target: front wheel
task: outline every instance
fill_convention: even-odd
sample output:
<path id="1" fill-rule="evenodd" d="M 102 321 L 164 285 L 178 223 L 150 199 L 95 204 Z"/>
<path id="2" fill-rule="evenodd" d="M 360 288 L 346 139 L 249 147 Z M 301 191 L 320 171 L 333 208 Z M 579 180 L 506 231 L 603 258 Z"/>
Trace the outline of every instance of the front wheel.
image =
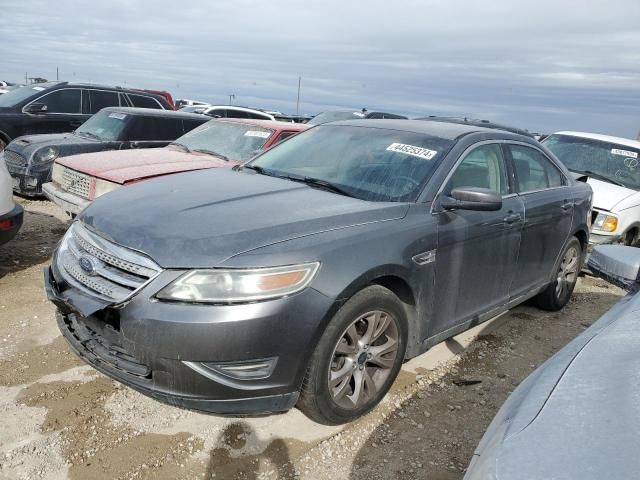
<path id="1" fill-rule="evenodd" d="M 552 311 L 557 311 L 563 308 L 568 302 L 574 290 L 580 270 L 582 266 L 582 248 L 581 244 L 577 238 L 573 237 L 565 247 L 563 251 L 559 265 L 557 266 L 553 281 L 548 285 L 546 289 L 535 297 L 535 302 L 537 306 L 545 310 Z"/>
<path id="2" fill-rule="evenodd" d="M 298 406 L 308 417 L 320 423 L 334 425 L 350 421 L 366 413 L 375 407 L 388 391 L 400 370 L 406 349 L 407 333 L 407 319 L 403 304 L 391 291 L 381 286 L 375 285 L 361 290 L 342 306 L 329 323 L 312 356 L 303 385 Z"/>

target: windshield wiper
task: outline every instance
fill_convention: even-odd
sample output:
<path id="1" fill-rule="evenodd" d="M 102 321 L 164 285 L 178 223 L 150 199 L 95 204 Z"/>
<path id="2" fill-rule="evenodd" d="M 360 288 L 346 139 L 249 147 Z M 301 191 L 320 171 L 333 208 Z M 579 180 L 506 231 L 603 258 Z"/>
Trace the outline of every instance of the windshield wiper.
<path id="1" fill-rule="evenodd" d="M 615 180 L 603 175 L 594 172 L 589 170 L 582 171 L 574 170 L 570 170 L 576 173 L 586 175 L 618 186 L 627 187 L 622 182 Z"/>
<path id="2" fill-rule="evenodd" d="M 170 145 L 178 147 L 182 149 L 189 154 L 190 150 L 186 145 L 180 143 L 172 142 Z"/>
<path id="3" fill-rule="evenodd" d="M 76 131 L 76 134 L 82 137 L 84 136 L 95 139 L 95 140 L 102 141 L 103 139 L 97 135 L 93 133 L 84 131 Z"/>
<path id="4" fill-rule="evenodd" d="M 211 150 L 203 149 L 193 149 L 190 151 L 204 153 L 215 156 L 222 159 L 226 161 L 229 161 L 230 159 L 224 155 L 221 154 Z"/>
<path id="5" fill-rule="evenodd" d="M 294 181 L 300 182 L 308 185 L 312 187 L 318 187 L 327 190 L 331 192 L 350 197 L 355 197 L 352 194 L 332 183 L 327 181 L 315 178 L 307 177 L 287 176 L 282 177 Z"/>

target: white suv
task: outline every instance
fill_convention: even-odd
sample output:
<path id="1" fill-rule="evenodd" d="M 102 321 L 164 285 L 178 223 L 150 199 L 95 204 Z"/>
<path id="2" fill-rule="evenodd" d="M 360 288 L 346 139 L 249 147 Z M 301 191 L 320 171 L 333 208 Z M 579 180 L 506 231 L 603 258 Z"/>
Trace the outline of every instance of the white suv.
<path id="1" fill-rule="evenodd" d="M 14 202 L 13 197 L 13 188 L 12 179 L 6 167 L 4 155 L 0 152 L 0 246 L 10 240 L 16 235 L 22 224 L 23 218 L 23 211 L 22 207 Z"/>
<path id="2" fill-rule="evenodd" d="M 590 244 L 608 243 L 623 243 L 627 245 L 640 246 L 640 141 L 598 134 L 568 131 L 555 133 L 546 138 L 543 142 L 577 177 L 585 176 L 594 193 Z"/>

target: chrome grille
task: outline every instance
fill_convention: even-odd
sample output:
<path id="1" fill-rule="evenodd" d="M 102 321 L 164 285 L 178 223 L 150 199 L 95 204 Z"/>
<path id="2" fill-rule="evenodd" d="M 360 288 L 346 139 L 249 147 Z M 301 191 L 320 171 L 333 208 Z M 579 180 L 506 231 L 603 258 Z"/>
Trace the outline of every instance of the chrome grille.
<path id="1" fill-rule="evenodd" d="M 8 167 L 25 167 L 27 164 L 27 159 L 22 155 L 18 153 L 4 149 L 4 159 Z"/>
<path id="2" fill-rule="evenodd" d="M 86 199 L 89 199 L 89 195 L 91 182 L 91 177 L 85 174 L 60 166 L 61 172 L 59 170 L 55 172 L 57 178 L 53 178 L 62 188 L 68 192 L 79 196 Z"/>
<path id="3" fill-rule="evenodd" d="M 76 221 L 66 234 L 56 255 L 56 263 L 58 271 L 64 276 L 66 281 L 84 292 L 115 303 L 119 303 L 128 299 L 147 283 L 160 273 L 161 268 L 150 259 L 142 254 L 115 244 L 91 232 L 80 223 Z"/>

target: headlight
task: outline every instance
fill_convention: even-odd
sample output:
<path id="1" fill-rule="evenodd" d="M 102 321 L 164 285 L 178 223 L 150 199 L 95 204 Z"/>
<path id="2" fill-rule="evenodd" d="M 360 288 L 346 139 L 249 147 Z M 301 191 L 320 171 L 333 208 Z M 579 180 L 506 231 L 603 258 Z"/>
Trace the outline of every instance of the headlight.
<path id="1" fill-rule="evenodd" d="M 34 163 L 38 164 L 42 164 L 49 163 L 53 161 L 58 157 L 59 153 L 58 149 L 54 147 L 46 147 L 36 152 L 33 159 Z"/>
<path id="2" fill-rule="evenodd" d="M 122 185 L 116 183 L 100 179 L 96 179 L 95 188 L 94 199 L 99 197 L 116 189 Z"/>
<path id="3" fill-rule="evenodd" d="M 607 232 L 613 232 L 617 229 L 618 223 L 618 219 L 616 216 L 599 213 L 593 225 L 593 229 L 602 231 Z"/>
<path id="4" fill-rule="evenodd" d="M 250 269 L 226 269 L 194 270 L 183 275 L 158 293 L 156 297 L 160 299 L 190 302 L 215 303 L 233 303 L 255 301 L 275 298 L 293 294 L 302 290 L 308 286 L 318 270 L 319 262 L 299 265 Z"/>

